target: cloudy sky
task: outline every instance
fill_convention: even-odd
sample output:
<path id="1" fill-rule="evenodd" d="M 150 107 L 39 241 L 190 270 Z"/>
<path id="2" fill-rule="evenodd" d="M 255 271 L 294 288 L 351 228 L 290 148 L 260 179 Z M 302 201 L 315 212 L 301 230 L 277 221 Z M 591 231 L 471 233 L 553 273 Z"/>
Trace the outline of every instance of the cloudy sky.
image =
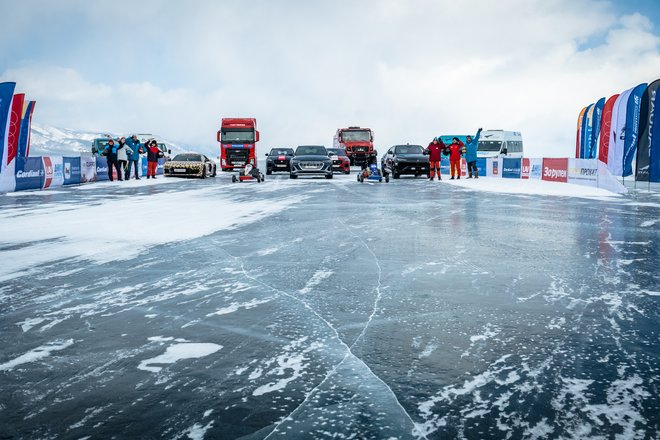
<path id="1" fill-rule="evenodd" d="M 379 150 L 399 142 L 426 143 L 437 134 L 468 134 L 480 127 L 522 131 L 527 156 L 573 155 L 576 119 L 581 108 L 599 98 L 660 77 L 660 0 L 607 1 L 577 0 L 337 0 L 174 1 L 0 0 L 0 81 L 17 81 L 17 90 L 38 101 L 33 121 L 43 125 L 114 133 L 149 132 L 206 149 L 216 149 L 215 135 L 222 117 L 257 117 L 263 147 L 309 143 L 331 144 L 335 128 L 358 124 L 374 129 Z"/>

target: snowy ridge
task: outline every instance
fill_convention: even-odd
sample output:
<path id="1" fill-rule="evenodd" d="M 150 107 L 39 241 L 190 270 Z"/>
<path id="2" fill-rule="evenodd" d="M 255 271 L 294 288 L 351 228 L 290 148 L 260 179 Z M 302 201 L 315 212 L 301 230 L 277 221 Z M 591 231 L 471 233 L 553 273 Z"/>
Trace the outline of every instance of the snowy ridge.
<path id="1" fill-rule="evenodd" d="M 32 156 L 62 155 L 67 156 L 74 156 L 91 154 L 91 150 L 92 142 L 95 138 L 104 137 L 108 135 L 115 137 L 131 135 L 131 133 L 122 134 L 109 132 L 77 130 L 36 124 L 32 123 L 30 154 Z M 213 157 L 217 156 L 215 150 L 188 145 L 171 141 L 154 133 L 153 137 L 163 142 L 175 153 L 186 151 L 198 151 Z"/>

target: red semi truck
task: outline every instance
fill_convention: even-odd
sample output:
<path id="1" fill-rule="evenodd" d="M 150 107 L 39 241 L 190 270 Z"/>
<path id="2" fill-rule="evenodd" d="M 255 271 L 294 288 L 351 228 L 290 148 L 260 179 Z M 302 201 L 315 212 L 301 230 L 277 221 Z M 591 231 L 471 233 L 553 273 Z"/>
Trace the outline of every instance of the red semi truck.
<path id="1" fill-rule="evenodd" d="M 257 167 L 256 152 L 256 144 L 259 140 L 259 132 L 256 128 L 256 118 L 223 118 L 221 122 L 221 130 L 217 132 L 217 139 L 220 144 L 220 162 L 222 171 L 231 171 L 235 169 L 243 169 L 247 163 L 251 163 L 253 167 Z"/>
<path id="2" fill-rule="evenodd" d="M 341 148 L 345 150 L 348 157 L 349 157 L 351 166 L 355 165 L 366 166 L 373 161 L 375 164 L 377 155 L 373 142 L 374 137 L 371 129 L 352 126 L 351 127 L 338 129 L 333 140 L 333 148 Z"/>

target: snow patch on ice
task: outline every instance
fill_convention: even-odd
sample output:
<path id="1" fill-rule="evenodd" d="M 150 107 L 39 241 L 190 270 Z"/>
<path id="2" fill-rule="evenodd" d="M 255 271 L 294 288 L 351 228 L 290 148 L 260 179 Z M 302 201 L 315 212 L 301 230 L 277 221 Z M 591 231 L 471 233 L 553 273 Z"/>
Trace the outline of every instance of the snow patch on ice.
<path id="1" fill-rule="evenodd" d="M 276 247 L 272 247 L 274 248 L 269 248 L 261 250 L 257 252 L 257 255 L 261 256 L 265 256 L 270 255 L 277 252 L 280 249 Z"/>
<path id="2" fill-rule="evenodd" d="M 21 326 L 23 332 L 27 332 L 28 331 L 32 328 L 40 324 L 45 321 L 45 318 L 30 318 L 23 321 L 17 323 L 17 325 Z"/>
<path id="3" fill-rule="evenodd" d="M 271 301 L 271 298 L 268 298 L 261 300 L 255 298 L 247 302 L 239 303 L 235 302 L 226 307 L 221 308 L 214 312 L 206 315 L 208 317 L 216 315 L 223 315 L 233 313 L 237 311 L 242 308 L 246 309 L 251 309 L 261 304 L 267 303 Z"/>
<path id="4" fill-rule="evenodd" d="M 14 359 L 0 365 L 0 371 L 6 371 L 11 370 L 17 366 L 28 363 L 34 362 L 49 356 L 54 352 L 63 350 L 74 344 L 74 339 L 69 339 L 64 341 L 55 341 L 38 347 Z"/>
<path id="5" fill-rule="evenodd" d="M 169 346 L 163 354 L 140 362 L 137 368 L 144 371 L 157 372 L 161 371 L 163 367 L 155 366 L 151 366 L 154 364 L 171 364 L 181 360 L 199 358 L 207 356 L 220 350 L 223 346 L 213 343 L 182 343 Z"/>
<path id="6" fill-rule="evenodd" d="M 300 289 L 299 292 L 304 294 L 309 293 L 313 290 L 313 288 L 319 285 L 326 279 L 330 277 L 334 272 L 326 270 L 317 270 L 312 277 L 306 284 L 304 288 Z"/>
<path id="7" fill-rule="evenodd" d="M 192 440 L 203 440 L 206 433 L 213 425 L 215 421 L 210 421 L 207 425 L 203 426 L 197 423 L 192 426 L 187 432 L 187 437 Z"/>

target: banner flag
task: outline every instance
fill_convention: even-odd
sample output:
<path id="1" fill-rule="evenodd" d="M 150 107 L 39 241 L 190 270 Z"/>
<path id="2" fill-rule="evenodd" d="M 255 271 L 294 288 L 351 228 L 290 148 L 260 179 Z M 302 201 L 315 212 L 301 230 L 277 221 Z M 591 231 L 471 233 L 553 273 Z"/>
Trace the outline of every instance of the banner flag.
<path id="1" fill-rule="evenodd" d="M 608 156 L 608 168 L 612 174 L 617 177 L 621 177 L 623 172 L 623 160 L 625 133 L 626 129 L 625 125 L 628 99 L 633 89 L 632 88 L 623 92 L 617 99 L 617 105 L 615 102 L 615 108 L 617 118 L 615 122 L 613 113 L 612 127 L 614 139 L 610 141 Z"/>
<path id="2" fill-rule="evenodd" d="M 628 100 L 626 119 L 626 129 L 624 145 L 623 166 L 623 177 L 633 175 L 632 164 L 633 160 L 636 153 L 639 136 L 639 127 L 641 104 L 642 97 L 647 87 L 646 82 L 635 87 L 631 93 Z"/>
<path id="3" fill-rule="evenodd" d="M 583 120 L 587 109 L 587 107 L 584 107 L 580 112 L 578 117 L 577 124 L 576 144 L 576 148 L 575 157 L 578 158 L 580 154 L 581 145 L 582 125 Z"/>
<path id="4" fill-rule="evenodd" d="M 32 116 L 36 102 L 37 101 L 30 101 L 25 103 L 20 127 L 20 131 L 18 147 L 18 151 L 17 153 L 18 157 L 28 157 L 29 153 L 29 146 L 31 130 L 31 124 Z"/>
<path id="5" fill-rule="evenodd" d="M 609 146 L 611 135 L 611 131 L 613 112 L 613 108 L 617 98 L 618 98 L 619 94 L 617 94 L 610 97 L 606 102 L 603 108 L 601 123 L 599 144 L 598 151 L 598 159 L 607 165 L 608 159 Z"/>
<path id="6" fill-rule="evenodd" d="M 6 162 L 7 132 L 12 100 L 16 84 L 15 82 L 4 82 L 0 84 L 0 173 L 4 169 L 4 165 Z"/>
<path id="7" fill-rule="evenodd" d="M 654 102 L 656 98 L 656 94 L 657 90 L 660 85 L 660 79 L 651 83 L 647 88 L 642 97 L 641 103 L 639 129 L 639 139 L 637 149 L 636 172 L 636 180 L 641 181 L 649 181 L 650 175 L 650 155 L 651 145 L 653 141 L 652 134 L 654 111 Z M 660 143 L 660 140 L 655 141 Z"/>
<path id="8" fill-rule="evenodd" d="M 594 108 L 592 124 L 592 136 L 591 141 L 589 147 L 589 153 L 586 158 L 593 159 L 597 157 L 598 142 L 600 135 L 601 123 L 603 110 L 606 100 L 607 99 L 603 97 L 597 101 Z"/>
<path id="9" fill-rule="evenodd" d="M 7 165 L 13 161 L 16 157 L 18 148 L 18 143 L 20 131 L 21 116 L 25 95 L 23 94 L 15 94 L 12 99 L 11 112 L 9 117 L 7 135 L 7 143 L 5 165 Z"/>
<path id="10" fill-rule="evenodd" d="M 582 126 L 581 141 L 579 158 L 585 157 L 587 147 L 590 141 L 588 137 L 590 134 L 590 129 L 591 119 L 593 115 L 593 108 L 595 104 L 590 104 L 587 108 L 582 122 Z"/>

